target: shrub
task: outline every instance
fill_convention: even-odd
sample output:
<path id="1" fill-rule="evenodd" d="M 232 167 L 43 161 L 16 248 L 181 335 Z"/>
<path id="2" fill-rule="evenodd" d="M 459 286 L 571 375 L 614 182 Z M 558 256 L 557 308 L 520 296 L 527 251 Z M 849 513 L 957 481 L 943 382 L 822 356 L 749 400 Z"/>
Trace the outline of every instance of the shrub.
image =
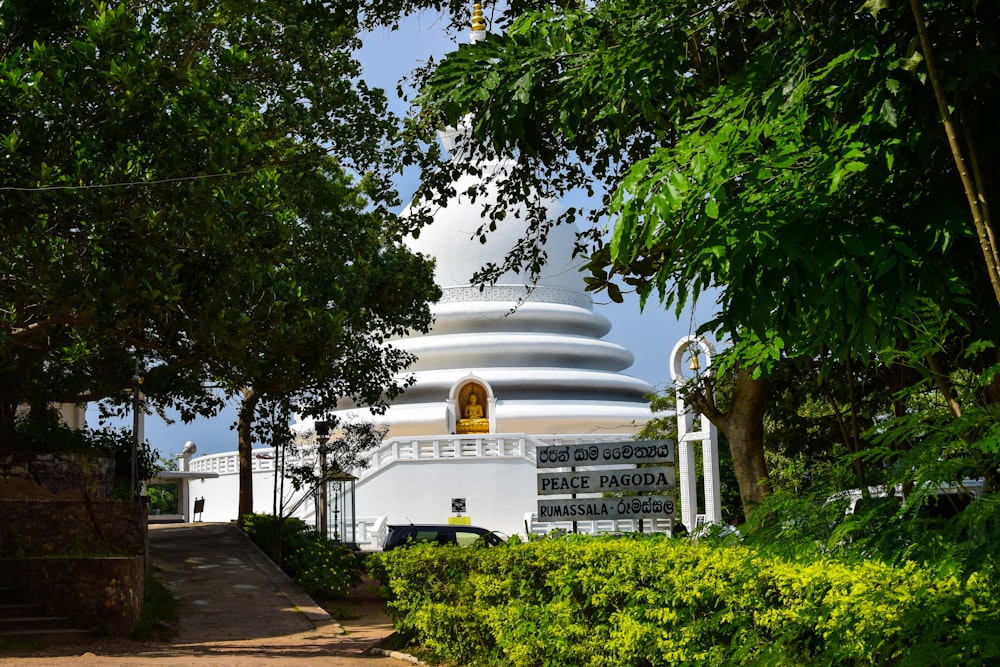
<path id="1" fill-rule="evenodd" d="M 110 457 L 115 459 L 115 474 L 113 496 L 119 499 L 128 499 L 130 495 L 132 452 L 135 437 L 129 429 L 108 427 L 77 429 L 60 422 L 53 411 L 49 411 L 44 418 L 31 418 L 31 413 L 19 417 L 10 438 L 0 445 L 0 451 L 39 454 L 72 454 L 93 457 Z M 149 441 L 138 443 L 136 450 L 137 477 L 139 481 L 150 479 L 157 470 L 158 452 L 152 448 Z"/>
<path id="2" fill-rule="evenodd" d="M 296 584 L 312 597 L 325 598 L 346 595 L 352 586 L 360 582 L 360 567 L 355 554 L 340 543 L 325 539 L 317 534 L 309 533 L 296 545 L 290 547 L 283 561 L 283 567 Z"/>
<path id="3" fill-rule="evenodd" d="M 360 581 L 360 566 L 355 553 L 339 542 L 324 538 L 312 528 L 299 519 L 290 517 L 277 521 L 270 515 L 246 515 L 244 519 L 243 529 L 247 536 L 271 558 L 308 595 L 323 599 L 347 594 L 350 588 Z M 276 539 L 280 525 L 280 540 Z"/>
<path id="4" fill-rule="evenodd" d="M 628 539 L 586 538 L 533 542 L 483 550 L 422 546 L 371 556 L 370 571 L 386 585 L 398 629 L 432 652 L 435 659 L 463 664 L 548 665 L 810 665 L 855 664 L 861 665 L 988 664 L 1000 657 L 998 582 L 976 573 L 964 578 L 953 571 L 936 571 L 910 563 L 898 566 L 871 561 L 854 565 L 825 556 L 803 561 L 768 554 L 744 545 L 714 546 L 656 537 Z"/>
<path id="5" fill-rule="evenodd" d="M 756 508 L 747 524 L 740 526 L 745 542 L 771 552 L 793 557 L 805 553 L 834 555 L 841 560 L 865 561 L 873 559 L 899 565 L 912 561 L 932 567 L 952 566 L 967 572 L 992 569 L 1000 556 L 1000 495 L 987 493 L 946 519 L 934 516 L 933 510 L 925 511 L 924 504 L 937 502 L 935 485 L 926 484 L 913 492 L 904 500 L 895 493 L 887 497 L 868 497 L 854 505 L 853 512 L 844 513 L 850 499 L 844 494 L 833 495 L 825 492 L 795 494 L 783 491 L 775 492 Z"/>

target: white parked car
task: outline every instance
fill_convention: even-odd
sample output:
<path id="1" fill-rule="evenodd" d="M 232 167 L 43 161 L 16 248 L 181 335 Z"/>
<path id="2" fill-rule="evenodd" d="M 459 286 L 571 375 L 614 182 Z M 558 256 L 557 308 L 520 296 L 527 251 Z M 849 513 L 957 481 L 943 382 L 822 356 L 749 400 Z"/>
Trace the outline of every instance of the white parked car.
<path id="1" fill-rule="evenodd" d="M 968 478 L 957 484 L 941 484 L 928 500 L 927 505 L 920 510 L 927 518 L 950 518 L 965 508 L 974 500 L 982 495 L 984 488 L 984 480 Z M 901 504 L 905 503 L 901 485 L 888 489 L 884 486 L 869 486 L 866 494 L 860 489 L 852 489 L 836 493 L 827 498 L 827 504 L 848 500 L 845 510 L 845 515 L 855 514 L 870 499 L 897 498 Z"/>

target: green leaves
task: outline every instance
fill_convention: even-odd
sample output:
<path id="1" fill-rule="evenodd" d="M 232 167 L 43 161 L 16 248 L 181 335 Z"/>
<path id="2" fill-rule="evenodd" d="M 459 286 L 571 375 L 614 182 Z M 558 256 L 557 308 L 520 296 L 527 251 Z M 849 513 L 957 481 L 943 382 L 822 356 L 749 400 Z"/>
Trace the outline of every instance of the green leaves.
<path id="1" fill-rule="evenodd" d="M 705 201 L 705 214 L 710 218 L 714 220 L 719 218 L 719 209 L 718 204 L 713 197 L 709 196 Z"/>
<path id="2" fill-rule="evenodd" d="M 426 300 L 436 294 L 427 262 L 409 255 L 399 246 L 397 223 L 383 212 L 395 196 L 389 186 L 395 131 L 382 94 L 358 80 L 358 66 L 349 53 L 356 47 L 356 15 L 323 3 L 258 2 L 253 8 L 227 2 L 190 3 L 167 0 L 151 4 L 57 3 L 52 12 L 29 11 L 28 3 L 0 4 L 0 31 L 11 37 L 0 51 L 0 183 L 0 209 L 6 250 L 0 260 L 0 438 L 8 409 L 34 391 L 52 402 L 88 395 L 100 397 L 129 384 L 132 355 L 140 354 L 149 366 L 173 369 L 148 393 L 154 401 L 192 400 L 190 387 L 210 378 L 231 389 L 253 384 L 280 392 L 317 389 L 312 400 L 329 402 L 333 394 L 363 396 L 377 402 L 408 358 L 396 352 L 380 352 L 385 337 L 429 323 Z M 355 351 L 362 360 L 343 371 L 342 359 Z M 377 288 L 393 293 L 391 298 L 377 298 Z M 366 174 L 361 184 L 347 174 Z"/>
<path id="3" fill-rule="evenodd" d="M 988 576 L 959 577 L 943 568 L 939 572 L 910 563 L 896 567 L 870 560 L 852 565 L 829 557 L 784 558 L 750 547 L 637 535 L 625 538 L 593 538 L 574 536 L 480 550 L 425 545 L 370 556 L 372 574 L 393 592 L 390 610 L 401 633 L 415 643 L 429 648 L 438 661 L 466 664 L 558 665 L 788 664 L 811 665 L 856 663 L 893 664 L 906 655 L 935 655 L 940 662 L 986 661 L 1000 650 L 992 628 L 996 623 L 997 581 Z"/>
<path id="4" fill-rule="evenodd" d="M 946 387 L 965 372 L 978 376 L 996 361 L 986 354 L 962 355 L 971 340 L 996 339 L 1000 312 L 981 295 L 990 293 L 968 225 L 968 214 L 932 95 L 923 84 L 924 68 L 908 3 L 697 3 L 669 1 L 642 5 L 613 1 L 564 8 L 530 6 L 503 34 L 449 56 L 427 80 L 419 102 L 434 121 L 471 113 L 478 144 L 489 148 L 463 157 L 471 164 L 495 151 L 518 154 L 520 171 L 505 190 L 511 203 L 532 187 L 560 193 L 586 188 L 600 196 L 580 243 L 590 252 L 588 288 L 615 298 L 626 288 L 679 310 L 710 286 L 719 294 L 717 311 L 705 326 L 733 342 L 726 362 L 767 376 L 787 364 L 804 364 L 825 380 L 834 370 L 864 365 L 881 389 L 877 410 L 889 415 L 905 410 L 893 397 L 904 387 Z M 946 66 L 944 76 L 966 139 L 976 143 L 981 165 L 991 163 L 999 150 L 990 125 L 998 100 L 996 43 L 976 38 L 1000 20 L 996 5 L 961 1 L 947 8 L 931 5 L 929 18 Z M 898 446 L 937 456 L 942 449 L 923 433 Z M 941 310 L 935 348 L 926 344 L 927 302 Z M 460 174 L 464 165 L 433 163 L 426 173 Z M 849 447 L 864 449 L 869 439 L 843 428 Z M 858 393 L 872 384 L 854 373 L 846 385 Z M 996 474 L 996 460 L 983 456 L 976 469 Z M 994 181 L 986 169 L 980 176 L 989 192 Z M 932 359 L 944 364 L 938 373 L 928 370 Z"/>

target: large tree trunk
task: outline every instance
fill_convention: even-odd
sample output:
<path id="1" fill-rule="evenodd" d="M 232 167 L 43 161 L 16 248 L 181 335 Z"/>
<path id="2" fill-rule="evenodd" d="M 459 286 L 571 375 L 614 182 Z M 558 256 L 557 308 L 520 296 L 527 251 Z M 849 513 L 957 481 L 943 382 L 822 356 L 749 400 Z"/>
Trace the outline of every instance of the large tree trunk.
<path id="1" fill-rule="evenodd" d="M 239 411 L 238 426 L 239 490 L 239 505 L 237 521 L 242 528 L 244 515 L 253 513 L 252 445 L 252 434 L 251 429 L 255 412 L 260 396 L 254 388 L 245 388 L 243 392 L 243 397 Z"/>
<path id="2" fill-rule="evenodd" d="M 769 476 L 764 454 L 764 427 L 763 420 L 768 388 L 768 382 L 760 378 L 754 379 L 748 370 L 738 370 L 736 376 L 733 400 L 729 410 L 721 416 L 716 425 L 726 435 L 729 444 L 745 517 L 770 494 Z"/>
<path id="3" fill-rule="evenodd" d="M 689 395 L 688 401 L 698 411 L 706 416 L 728 438 L 745 518 L 768 496 L 771 490 L 768 479 L 768 472 L 764 455 L 763 437 L 764 433 L 763 418 L 768 389 L 768 381 L 752 377 L 751 371 L 741 369 L 736 372 L 733 399 L 728 411 L 722 412 L 715 403 L 710 380 L 706 379 L 703 384 Z"/>

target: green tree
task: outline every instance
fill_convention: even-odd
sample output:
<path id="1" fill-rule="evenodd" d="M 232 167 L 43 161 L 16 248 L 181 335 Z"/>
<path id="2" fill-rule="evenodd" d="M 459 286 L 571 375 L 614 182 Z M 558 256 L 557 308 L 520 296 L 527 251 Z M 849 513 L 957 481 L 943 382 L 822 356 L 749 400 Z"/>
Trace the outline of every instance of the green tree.
<path id="1" fill-rule="evenodd" d="M 599 187 L 602 198 L 590 220 L 611 214 L 614 227 L 606 244 L 597 224 L 589 230 L 592 286 L 618 300 L 622 289 L 637 289 L 644 303 L 651 296 L 679 309 L 711 286 L 720 289 L 718 314 L 705 328 L 732 340 L 725 363 L 736 375 L 734 400 L 726 412 L 715 409 L 709 391 L 694 392 L 689 401 L 712 418 L 728 436 L 745 506 L 750 507 L 766 492 L 763 426 L 768 377 L 786 360 L 908 366 L 910 387 L 936 386 L 954 416 L 961 413 L 954 373 L 966 370 L 983 379 L 978 390 L 963 397 L 988 407 L 995 403 L 997 308 L 963 187 L 956 170 L 924 64 L 911 8 L 903 3 L 870 3 L 879 10 L 816 2 L 665 2 L 646 5 L 606 0 L 588 5 L 535 3 L 481 43 L 453 52 L 424 80 L 421 121 L 437 125 L 467 123 L 469 136 L 463 155 L 473 159 L 486 152 L 517 152 L 519 166 L 482 231 L 502 222 L 506 205 L 531 178 L 553 191 Z M 937 51 L 948 64 L 936 76 L 958 113 L 952 119 L 981 164 L 990 164 L 1000 147 L 988 124 L 996 104 L 998 47 L 991 28 L 998 19 L 995 3 L 925 3 Z M 428 198 L 432 199 L 462 166 L 428 162 Z M 992 198 L 996 178 L 980 168 L 976 184 L 983 205 Z M 996 451 L 991 441 L 976 445 L 975 429 L 965 429 L 967 453 Z M 514 249 L 508 261 L 532 266 L 538 256 L 525 246 Z M 996 455 L 981 456 L 981 473 L 996 471 Z M 546 224 L 539 214 L 537 237 L 544 237 Z"/>
<path id="2" fill-rule="evenodd" d="M 0 4 L 0 214 L 5 238 L 0 260 L 0 447 L 10 439 L 16 406 L 112 397 L 131 385 L 136 357 L 142 358 L 145 394 L 155 408 L 178 407 L 184 420 L 219 409 L 219 398 L 205 387 L 245 393 L 250 417 L 258 396 L 295 399 L 305 412 L 327 409 L 338 396 L 373 403 L 400 390 L 393 378 L 409 358 L 384 343 L 391 335 L 428 326 L 427 300 L 436 296 L 428 260 L 411 255 L 401 244 L 402 227 L 387 209 L 397 201 L 390 187 L 395 126 L 382 92 L 366 86 L 353 55 L 362 27 L 395 18 L 355 4 L 261 2 L 250 5 L 229 0 L 94 3 L 80 0 L 13 1 Z M 249 452 L 249 434 L 241 428 L 240 452 Z M 416 3 L 398 2 L 389 11 L 402 11 Z"/>
<path id="3" fill-rule="evenodd" d="M 388 428 L 368 421 L 345 421 L 317 422 L 317 432 L 296 432 L 288 426 L 293 418 L 289 401 L 267 397 L 258 403 L 257 409 L 258 415 L 252 424 L 254 438 L 274 449 L 274 482 L 272 492 L 272 510 L 269 523 L 271 530 L 270 539 L 266 539 L 261 530 L 255 538 L 276 562 L 281 563 L 289 554 L 283 551 L 283 539 L 286 523 L 304 502 L 314 499 L 323 486 L 342 477 L 341 473 L 357 471 L 368 467 L 367 452 L 380 444 Z M 248 514 L 243 514 L 240 523 L 248 533 L 254 532 L 247 525 Z M 330 434 L 329 427 L 334 428 L 337 432 Z M 325 425 L 325 429 L 318 428 L 321 422 Z"/>
<path id="4" fill-rule="evenodd" d="M 179 514 L 178 493 L 179 489 L 177 481 L 160 484 L 148 484 L 146 490 L 149 499 L 148 508 L 151 514 Z M 178 471 L 178 462 L 176 456 L 158 460 L 155 466 L 155 472 L 170 471 Z"/>

